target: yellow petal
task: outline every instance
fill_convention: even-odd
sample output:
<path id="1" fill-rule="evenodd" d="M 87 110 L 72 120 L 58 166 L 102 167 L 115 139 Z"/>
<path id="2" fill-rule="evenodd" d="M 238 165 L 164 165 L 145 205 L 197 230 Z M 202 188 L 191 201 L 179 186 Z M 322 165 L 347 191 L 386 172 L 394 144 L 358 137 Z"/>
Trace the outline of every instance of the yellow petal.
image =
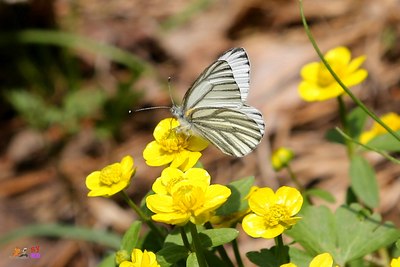
<path id="1" fill-rule="evenodd" d="M 152 214 L 152 219 L 155 221 L 173 225 L 183 225 L 187 223 L 189 221 L 190 217 L 190 213 L 182 213 L 176 212 L 173 212 L 169 213 L 160 213 L 153 215 Z"/>
<path id="2" fill-rule="evenodd" d="M 347 73 L 351 73 L 355 71 L 363 64 L 366 59 L 366 56 L 362 56 L 358 57 L 354 59 L 349 63 L 347 71 L 349 72 Z"/>
<path id="3" fill-rule="evenodd" d="M 290 213 L 291 217 L 297 214 L 300 210 L 302 206 L 303 202 L 303 198 L 300 192 L 296 189 L 291 187 L 283 186 L 276 191 L 277 204 L 284 205 Z"/>
<path id="4" fill-rule="evenodd" d="M 156 141 L 151 141 L 146 147 L 143 152 L 143 157 L 146 161 L 146 163 L 150 166 L 160 166 L 165 165 L 171 162 L 174 158 L 173 154 L 165 152 Z"/>
<path id="5" fill-rule="evenodd" d="M 205 201 L 204 205 L 202 209 L 200 209 L 201 213 L 211 211 L 216 209 L 226 202 L 228 198 L 231 194 L 231 190 L 227 187 L 222 185 L 216 184 L 214 185 L 210 185 L 207 189 L 206 193 L 205 194 Z"/>
<path id="6" fill-rule="evenodd" d="M 309 266 L 312 267 L 332 267 L 333 263 L 333 261 L 332 256 L 328 253 L 324 253 L 316 256 L 311 262 Z"/>
<path id="7" fill-rule="evenodd" d="M 302 67 L 302 68 L 300 73 L 302 78 L 306 81 L 314 84 L 317 83 L 318 79 L 318 74 L 320 70 L 321 66 L 319 62 L 311 62 L 313 63 L 309 63 Z"/>
<path id="8" fill-rule="evenodd" d="M 276 204 L 276 197 L 272 189 L 267 187 L 265 187 L 259 189 L 252 194 L 249 199 L 249 206 L 251 210 L 255 213 L 259 215 L 265 215 L 269 208 L 271 206 Z"/>
<path id="9" fill-rule="evenodd" d="M 348 65 L 351 59 L 351 53 L 349 49 L 345 47 L 341 46 L 338 46 L 340 47 L 337 47 L 328 51 L 324 56 L 326 60 L 331 64 L 329 65 L 334 65 L 336 62 L 342 65 Z"/>
<path id="10" fill-rule="evenodd" d="M 146 197 L 146 204 L 149 209 L 155 213 L 167 213 L 173 211 L 173 201 L 171 196 L 167 195 L 153 194 L 155 195 L 150 195 Z"/>
<path id="11" fill-rule="evenodd" d="M 265 223 L 264 218 L 255 214 L 249 214 L 244 217 L 242 221 L 242 227 L 243 229 L 249 236 L 257 238 L 262 236 L 265 232 Z"/>
<path id="12" fill-rule="evenodd" d="M 193 135 L 189 137 L 188 144 L 189 144 L 187 148 L 187 149 L 191 151 L 201 151 L 205 149 L 208 146 L 209 142 L 200 137 Z"/>
<path id="13" fill-rule="evenodd" d="M 164 119 L 158 123 L 154 130 L 153 135 L 156 141 L 161 141 L 171 130 L 172 129 L 177 127 L 178 125 L 179 127 L 179 122 L 174 118 L 166 118 L 168 119 Z"/>
<path id="14" fill-rule="evenodd" d="M 368 73 L 366 70 L 362 69 L 360 69 L 351 74 L 347 76 L 342 78 L 342 82 L 348 87 L 350 87 L 359 84 L 367 78 Z"/>
<path id="15" fill-rule="evenodd" d="M 93 172 L 86 177 L 86 187 L 91 190 L 96 189 L 100 187 L 100 179 L 99 181 L 100 173 L 102 172 L 98 171 L 94 171 L 96 172 Z"/>
<path id="16" fill-rule="evenodd" d="M 189 180 L 198 180 L 205 181 L 209 186 L 211 178 L 208 172 L 205 170 L 201 168 L 190 168 L 189 170 L 185 172 L 184 176 Z"/>

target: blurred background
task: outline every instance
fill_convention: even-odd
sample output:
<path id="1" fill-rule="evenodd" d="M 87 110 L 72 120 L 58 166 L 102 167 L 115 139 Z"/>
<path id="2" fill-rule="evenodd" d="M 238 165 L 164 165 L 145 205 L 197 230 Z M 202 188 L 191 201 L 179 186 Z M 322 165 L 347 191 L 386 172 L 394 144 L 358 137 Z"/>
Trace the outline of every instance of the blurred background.
<path id="1" fill-rule="evenodd" d="M 112 0 L 0 0 L 0 217 L 0 237 L 23 226 L 36 225 L 27 232 L 44 235 L 2 240 L 0 252 L 0 266 L 94 266 L 113 249 L 114 235 L 122 235 L 136 217 L 117 195 L 111 198 L 88 198 L 84 180 L 88 174 L 120 159 L 128 154 L 134 157 L 137 168 L 135 179 L 127 191 L 136 202 L 140 201 L 163 169 L 145 166 L 142 150 L 153 139 L 152 132 L 159 120 L 172 116 L 168 110 L 153 110 L 134 113 L 128 112 L 139 108 L 171 105 L 168 85 L 177 104 L 199 74 L 228 48 L 240 46 L 246 48 L 251 64 L 251 87 L 248 103 L 262 111 L 266 124 L 266 135 L 255 152 L 241 159 L 229 157 L 212 147 L 204 151 L 202 162 L 215 183 L 225 183 L 254 174 L 258 186 L 278 187 L 291 184 L 285 171 L 274 173 L 269 164 L 270 152 L 281 146 L 290 147 L 297 155 L 291 167 L 304 185 L 326 189 L 336 197 L 337 203 L 329 205 L 334 208 L 343 203 L 348 184 L 348 160 L 344 146 L 327 142 L 324 137 L 327 130 L 339 125 L 336 100 L 308 104 L 300 99 L 297 90 L 301 66 L 318 58 L 306 36 L 300 19 L 298 0 L 224 0 L 164 1 Z M 354 56 L 368 55 L 364 66 L 369 72 L 369 77 L 363 84 L 351 90 L 379 115 L 391 111 L 400 113 L 400 1 L 396 0 L 304 0 L 305 12 L 315 38 L 323 51 L 341 45 L 349 47 Z M 400 227 L 400 167 L 388 162 L 376 154 L 369 152 L 368 157 L 377 172 L 382 200 L 377 211 Z M 105 233 L 111 233 L 109 243 L 78 241 L 65 229 L 65 238 L 58 238 L 59 229 L 40 228 L 47 224 L 85 227 L 100 231 L 98 239 L 106 240 Z M 39 245 L 41 258 L 35 261 L 19 261 L 11 258 L 15 247 L 31 249 Z M 242 253 L 266 246 L 265 240 L 253 240 L 240 236 Z M 349 99 L 345 98 L 349 109 L 355 106 Z"/>

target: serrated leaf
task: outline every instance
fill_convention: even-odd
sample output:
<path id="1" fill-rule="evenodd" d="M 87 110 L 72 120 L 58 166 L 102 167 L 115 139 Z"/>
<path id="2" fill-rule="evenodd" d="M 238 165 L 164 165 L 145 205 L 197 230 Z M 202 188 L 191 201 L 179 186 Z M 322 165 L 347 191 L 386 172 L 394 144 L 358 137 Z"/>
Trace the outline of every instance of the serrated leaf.
<path id="1" fill-rule="evenodd" d="M 400 237 L 400 231 L 393 224 L 388 222 L 382 224 L 380 215 L 374 214 L 367 216 L 363 211 L 364 209 L 358 205 L 354 205 L 349 206 L 342 206 L 337 210 L 335 215 L 337 223 L 338 247 L 347 253 L 342 253 L 338 259 L 338 264 L 340 259 L 342 263 L 362 257 L 379 249 L 385 247 L 394 242 Z"/>
<path id="2" fill-rule="evenodd" d="M 129 254 L 136 246 L 137 248 L 138 238 L 139 240 L 139 235 L 142 223 L 139 221 L 134 221 L 129 228 L 125 233 L 122 239 L 121 245 L 121 249 L 126 250 Z"/>
<path id="3" fill-rule="evenodd" d="M 335 197 L 329 192 L 325 190 L 316 188 L 311 189 L 307 190 L 306 189 L 305 195 L 318 197 L 330 203 L 335 203 Z"/>
<path id="4" fill-rule="evenodd" d="M 231 194 L 227 201 L 216 211 L 216 215 L 228 215 L 240 211 L 247 209 L 248 207 L 247 201 L 244 199 L 248 194 L 250 192 L 250 188 L 254 185 L 254 177 L 247 177 L 230 183 L 226 186 L 231 189 Z"/>
<path id="5" fill-rule="evenodd" d="M 236 238 L 237 238 L 238 234 L 239 234 L 238 230 L 231 228 L 221 228 L 217 229 L 210 229 L 204 230 L 199 232 L 199 236 L 202 246 L 206 248 L 211 247 L 216 247 L 230 242 Z"/>
<path id="6" fill-rule="evenodd" d="M 369 207 L 374 208 L 378 206 L 379 202 L 379 190 L 374 170 L 366 160 L 362 157 L 358 155 L 354 155 L 351 159 L 349 172 L 351 180 L 351 186 L 354 192 L 358 198 L 362 201 Z"/>
<path id="7" fill-rule="evenodd" d="M 307 252 L 313 256 L 325 252 L 329 252 L 337 263 L 342 267 L 348 262 L 364 256 L 373 252 L 392 243 L 400 237 L 400 232 L 392 223 L 382 223 L 380 218 L 377 214 L 367 215 L 359 205 L 352 205 L 339 207 L 334 216 L 329 209 L 323 206 L 318 207 L 312 206 L 302 209 L 301 214 L 302 219 L 290 230 L 285 232 L 304 247 Z"/>

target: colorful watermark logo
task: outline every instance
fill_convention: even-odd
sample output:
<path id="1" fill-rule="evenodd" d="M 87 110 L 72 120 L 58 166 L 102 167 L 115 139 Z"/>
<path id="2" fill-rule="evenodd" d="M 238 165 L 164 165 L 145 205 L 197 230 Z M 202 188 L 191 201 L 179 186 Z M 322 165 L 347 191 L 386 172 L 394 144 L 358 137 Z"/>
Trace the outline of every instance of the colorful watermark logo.
<path id="1" fill-rule="evenodd" d="M 21 259 L 27 259 L 29 258 L 36 259 L 40 258 L 40 246 L 38 245 L 34 246 L 33 245 L 30 249 L 30 253 L 28 253 L 28 248 L 26 247 L 21 248 L 19 247 L 15 247 L 13 251 L 11 256 L 12 258 Z"/>

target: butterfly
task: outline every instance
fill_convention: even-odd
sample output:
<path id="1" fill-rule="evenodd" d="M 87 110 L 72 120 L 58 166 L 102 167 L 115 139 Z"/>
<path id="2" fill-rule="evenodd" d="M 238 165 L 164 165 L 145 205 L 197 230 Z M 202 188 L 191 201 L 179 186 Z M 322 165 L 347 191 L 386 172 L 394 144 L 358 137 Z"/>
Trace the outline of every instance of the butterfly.
<path id="1" fill-rule="evenodd" d="M 255 149 L 260 142 L 265 132 L 265 126 L 261 112 L 255 108 L 246 104 L 246 100 L 249 92 L 249 79 L 250 65 L 246 51 L 242 48 L 232 48 L 221 55 L 216 61 L 206 68 L 184 95 L 181 106 L 175 105 L 171 108 L 172 114 L 176 117 L 180 123 L 180 130 L 189 131 L 196 135 L 206 139 L 224 153 L 232 156 L 241 157 L 246 155 Z"/>

